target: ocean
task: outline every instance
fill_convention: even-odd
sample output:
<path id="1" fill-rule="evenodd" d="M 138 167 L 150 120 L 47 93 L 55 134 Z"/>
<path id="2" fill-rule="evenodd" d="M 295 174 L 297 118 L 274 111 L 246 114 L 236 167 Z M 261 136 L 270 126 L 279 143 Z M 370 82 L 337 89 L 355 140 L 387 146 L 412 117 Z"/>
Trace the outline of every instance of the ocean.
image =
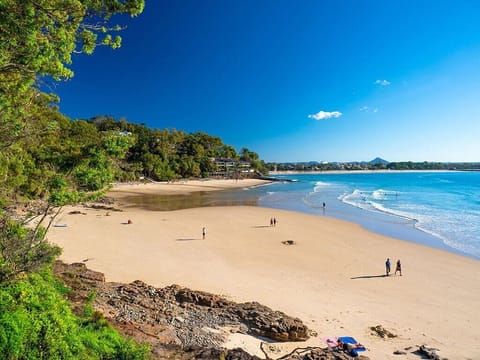
<path id="1" fill-rule="evenodd" d="M 357 223 L 374 232 L 404 240 L 415 242 L 480 259 L 480 172 L 450 172 L 390 172 L 298 174 L 275 176 L 281 179 L 287 179 L 293 182 L 275 182 L 269 185 L 245 190 L 248 194 L 248 198 L 258 198 L 257 206 L 290 210 L 342 219 Z"/>
<path id="2" fill-rule="evenodd" d="M 197 192 L 185 195 L 157 195 L 133 196 L 125 199 L 125 203 L 147 209 L 165 211 L 197 207 L 246 205 L 272 208 L 272 217 L 275 217 L 274 209 L 282 209 L 342 219 L 357 223 L 374 232 L 399 239 L 410 241 L 480 259 L 480 172 L 397 172 L 342 173 L 293 174 L 275 176 L 290 182 L 274 182 L 266 185 L 243 189 L 207 192 Z"/>

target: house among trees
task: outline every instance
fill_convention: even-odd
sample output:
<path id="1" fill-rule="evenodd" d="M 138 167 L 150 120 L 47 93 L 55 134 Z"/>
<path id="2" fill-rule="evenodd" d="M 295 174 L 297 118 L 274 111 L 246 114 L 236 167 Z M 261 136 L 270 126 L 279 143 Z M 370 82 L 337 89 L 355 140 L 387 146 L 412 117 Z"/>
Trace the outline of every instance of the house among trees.
<path id="1" fill-rule="evenodd" d="M 214 177 L 231 178 L 250 177 L 254 175 L 254 170 L 249 162 L 235 159 L 225 158 L 215 158 L 211 160 L 213 160 L 215 164 L 215 170 L 211 172 L 210 176 Z"/>

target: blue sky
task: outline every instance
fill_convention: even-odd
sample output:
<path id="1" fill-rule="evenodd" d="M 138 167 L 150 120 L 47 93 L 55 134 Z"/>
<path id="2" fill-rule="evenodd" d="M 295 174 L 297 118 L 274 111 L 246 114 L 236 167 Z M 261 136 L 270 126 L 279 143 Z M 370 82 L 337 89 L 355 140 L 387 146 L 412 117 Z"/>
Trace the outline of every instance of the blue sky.
<path id="1" fill-rule="evenodd" d="M 160 129 L 173 128 L 189 132 L 204 131 L 237 148 L 248 147 L 266 161 L 343 161 L 370 160 L 378 156 L 390 161 L 480 161 L 480 1 L 442 1 L 268 0 L 147 0 L 144 13 L 133 19 L 116 18 L 128 27 L 121 33 L 123 44 L 119 50 L 100 48 L 91 56 L 75 55 L 72 67 L 76 77 L 57 85 L 54 91 L 60 95 L 60 110 L 73 118 L 87 118 L 104 114 Z"/>

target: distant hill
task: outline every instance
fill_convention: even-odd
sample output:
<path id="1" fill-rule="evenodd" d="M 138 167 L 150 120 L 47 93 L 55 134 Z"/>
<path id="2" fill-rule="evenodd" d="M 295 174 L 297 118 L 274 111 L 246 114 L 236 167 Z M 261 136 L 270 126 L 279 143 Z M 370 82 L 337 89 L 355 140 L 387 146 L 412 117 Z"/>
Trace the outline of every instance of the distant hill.
<path id="1" fill-rule="evenodd" d="M 389 164 L 389 161 L 387 161 L 381 158 L 377 157 L 374 159 L 367 163 L 373 165 L 382 164 L 386 165 Z"/>

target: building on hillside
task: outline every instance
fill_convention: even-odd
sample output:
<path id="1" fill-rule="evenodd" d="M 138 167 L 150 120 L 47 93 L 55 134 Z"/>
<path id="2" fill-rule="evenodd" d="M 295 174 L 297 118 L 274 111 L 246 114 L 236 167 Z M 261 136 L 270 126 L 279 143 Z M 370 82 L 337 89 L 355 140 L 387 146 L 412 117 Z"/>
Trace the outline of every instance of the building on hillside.
<path id="1" fill-rule="evenodd" d="M 249 177 L 253 176 L 254 172 L 249 162 L 234 159 L 222 158 L 215 158 L 211 160 L 215 162 L 215 170 L 210 173 L 210 176 L 214 177 L 231 178 Z"/>

